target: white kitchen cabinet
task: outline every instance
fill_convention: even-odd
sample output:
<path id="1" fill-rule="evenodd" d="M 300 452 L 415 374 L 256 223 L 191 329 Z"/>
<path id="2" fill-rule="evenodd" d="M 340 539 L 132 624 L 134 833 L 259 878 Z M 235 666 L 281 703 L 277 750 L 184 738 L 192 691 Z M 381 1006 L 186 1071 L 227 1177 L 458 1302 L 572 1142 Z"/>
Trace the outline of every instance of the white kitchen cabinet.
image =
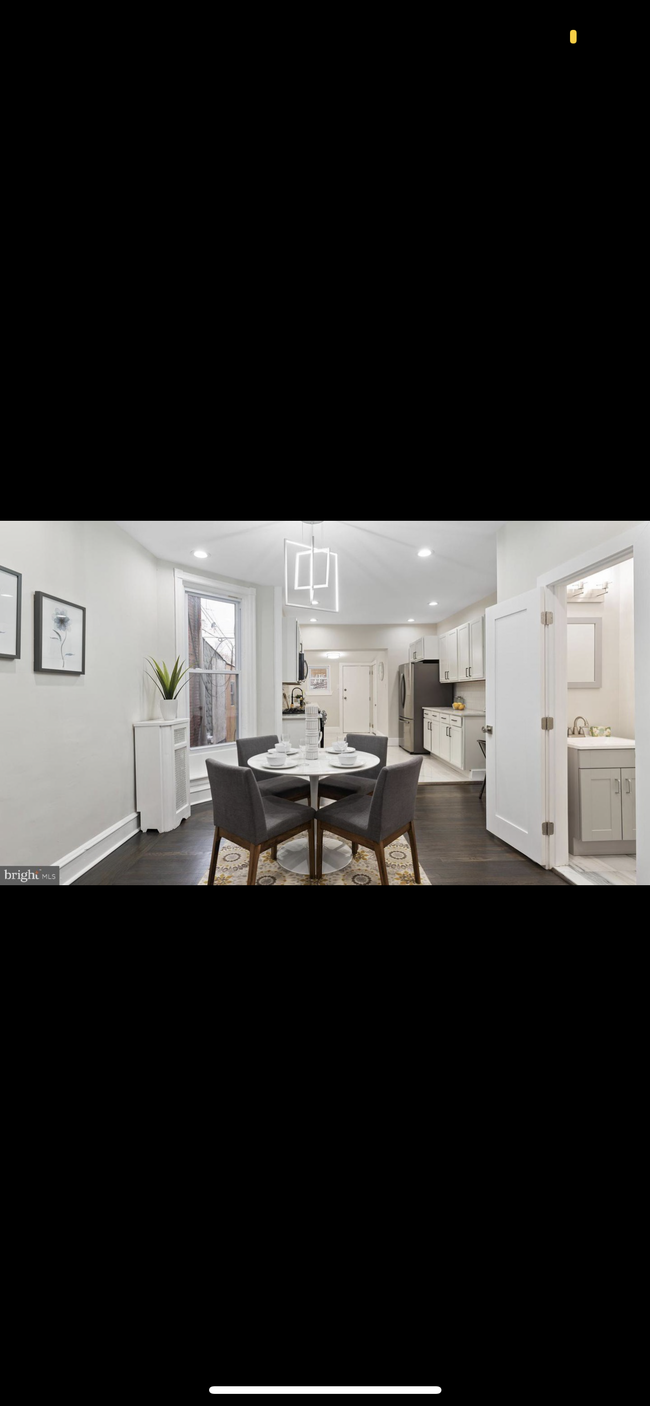
<path id="1" fill-rule="evenodd" d="M 450 709 L 433 712 L 426 709 L 425 730 L 427 718 L 431 725 L 430 742 L 425 742 L 425 746 L 430 747 L 432 755 L 448 762 L 462 771 L 485 768 L 484 758 L 478 744 L 486 714 L 473 712 L 469 715 Z"/>
<path id="2" fill-rule="evenodd" d="M 470 658 L 470 625 L 468 623 L 458 628 L 457 632 L 458 650 L 457 654 L 458 676 L 462 680 L 469 678 Z"/>
<path id="3" fill-rule="evenodd" d="M 437 754 L 441 760 L 450 761 L 451 752 L 450 729 L 448 722 L 444 715 L 441 715 L 439 727 L 438 744 L 438 750 Z"/>
<path id="4" fill-rule="evenodd" d="M 439 713 L 433 712 L 430 716 L 430 743 L 432 755 L 439 755 L 440 724 Z"/>
<path id="5" fill-rule="evenodd" d="M 463 769 L 464 738 L 464 729 L 462 723 L 460 727 L 450 726 L 450 763 L 460 769 Z"/>
<path id="6" fill-rule="evenodd" d="M 437 636 L 426 636 L 414 641 L 409 647 L 409 662 L 417 662 L 423 660 L 437 660 L 439 657 L 439 644 Z"/>
<path id="7" fill-rule="evenodd" d="M 134 724 L 136 780 L 136 807 L 140 814 L 140 827 L 142 831 L 153 829 L 163 832 L 171 831 L 191 815 L 189 763 L 189 718 L 178 718 L 168 723 L 161 719 Z"/>
<path id="8" fill-rule="evenodd" d="M 484 646 L 485 620 L 484 615 L 439 636 L 440 666 L 440 681 L 445 682 L 453 682 L 480 679 L 485 679 L 485 650 Z"/>
<path id="9" fill-rule="evenodd" d="M 458 630 L 454 629 L 441 636 L 439 641 L 440 647 L 440 669 L 439 676 L 441 682 L 452 682 L 458 680 Z"/>
<path id="10" fill-rule="evenodd" d="M 448 661 L 448 657 L 447 634 L 439 636 L 440 661 L 439 664 L 439 678 L 441 682 L 447 681 Z"/>
<path id="11" fill-rule="evenodd" d="M 484 645 L 485 635 L 485 615 L 469 623 L 470 636 L 470 646 L 469 679 L 485 679 L 485 649 Z"/>
<path id="12" fill-rule="evenodd" d="M 424 751 L 430 753 L 432 749 L 431 740 L 431 716 L 428 710 L 424 710 L 423 723 L 423 747 Z"/>

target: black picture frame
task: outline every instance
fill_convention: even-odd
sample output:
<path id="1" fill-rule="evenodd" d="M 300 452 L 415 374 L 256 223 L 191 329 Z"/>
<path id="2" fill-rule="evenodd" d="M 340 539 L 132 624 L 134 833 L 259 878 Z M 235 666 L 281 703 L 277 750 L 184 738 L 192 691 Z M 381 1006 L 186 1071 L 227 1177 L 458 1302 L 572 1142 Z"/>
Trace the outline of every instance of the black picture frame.
<path id="1" fill-rule="evenodd" d="M 7 653 L 2 650 L 2 641 L 0 638 L 0 659 L 11 660 L 21 657 L 21 615 L 22 593 L 22 574 L 12 569 L 0 565 L 0 572 L 17 577 L 16 608 L 15 645 L 15 653 Z"/>
<path id="2" fill-rule="evenodd" d="M 85 675 L 86 633 L 86 608 L 47 592 L 34 592 L 34 671 L 74 676 Z M 42 659 L 42 638 L 44 602 L 51 602 L 53 606 L 68 606 L 82 613 L 82 669 L 63 668 L 59 669 L 44 667 Z"/>

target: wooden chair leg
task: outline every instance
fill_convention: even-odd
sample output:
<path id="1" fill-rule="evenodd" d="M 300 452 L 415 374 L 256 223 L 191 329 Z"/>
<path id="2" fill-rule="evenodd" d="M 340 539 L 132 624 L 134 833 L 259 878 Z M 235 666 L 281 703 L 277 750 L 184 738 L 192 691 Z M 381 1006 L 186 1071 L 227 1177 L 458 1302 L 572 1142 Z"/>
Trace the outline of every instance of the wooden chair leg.
<path id="1" fill-rule="evenodd" d="M 376 850 L 377 860 L 380 874 L 381 884 L 387 886 L 389 882 L 386 861 L 383 844 L 379 843 Z"/>
<path id="2" fill-rule="evenodd" d="M 351 848 L 352 852 L 352 856 L 355 856 L 358 850 L 359 846 L 358 842 L 352 842 Z"/>
<path id="3" fill-rule="evenodd" d="M 214 838 L 210 866 L 208 880 L 208 885 L 212 886 L 214 882 L 220 844 L 220 829 L 216 826 Z"/>
<path id="4" fill-rule="evenodd" d="M 309 860 L 309 870 L 310 878 L 313 879 L 316 877 L 315 856 L 314 822 L 310 822 L 308 828 Z"/>
<path id="5" fill-rule="evenodd" d="M 277 861 L 277 844 L 274 844 L 271 848 L 271 854 L 270 856 L 272 861 Z"/>
<path id="6" fill-rule="evenodd" d="M 252 845 L 250 850 L 249 859 L 249 865 L 247 883 L 248 886 L 255 885 L 258 863 L 261 850 L 261 845 Z"/>
<path id="7" fill-rule="evenodd" d="M 416 884 L 420 884 L 421 880 L 414 824 L 410 821 L 408 829 L 408 836 L 410 844 L 415 880 Z"/>
<path id="8" fill-rule="evenodd" d="M 323 827 L 321 824 L 317 824 L 317 843 L 316 847 L 317 851 L 316 856 L 316 878 L 318 879 L 322 878 L 323 844 Z"/>

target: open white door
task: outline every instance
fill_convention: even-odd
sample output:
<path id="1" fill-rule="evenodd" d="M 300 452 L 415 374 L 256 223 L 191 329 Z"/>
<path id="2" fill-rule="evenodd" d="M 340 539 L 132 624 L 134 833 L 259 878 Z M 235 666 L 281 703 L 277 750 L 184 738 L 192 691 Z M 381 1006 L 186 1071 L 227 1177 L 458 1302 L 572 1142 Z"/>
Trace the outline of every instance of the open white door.
<path id="1" fill-rule="evenodd" d="M 487 829 L 540 865 L 548 866 L 548 840 L 542 831 L 546 816 L 546 732 L 541 724 L 545 713 L 545 626 L 543 622 L 544 590 L 539 587 L 486 610 L 486 819 Z"/>

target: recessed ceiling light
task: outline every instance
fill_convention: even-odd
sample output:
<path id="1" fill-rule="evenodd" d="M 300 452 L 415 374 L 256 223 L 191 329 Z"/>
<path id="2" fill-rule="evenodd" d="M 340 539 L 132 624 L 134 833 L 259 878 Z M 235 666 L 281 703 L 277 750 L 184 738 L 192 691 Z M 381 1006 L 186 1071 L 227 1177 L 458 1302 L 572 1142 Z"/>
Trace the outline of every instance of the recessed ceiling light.
<path id="1" fill-rule="evenodd" d="M 407 621 L 407 623 L 413 623 L 414 621 L 414 617 L 409 617 Z"/>
<path id="2" fill-rule="evenodd" d="M 438 605 L 438 602 L 436 601 L 431 601 L 430 603 L 429 601 L 429 606 L 431 606 L 433 607 Z"/>
<path id="3" fill-rule="evenodd" d="M 195 557 L 203 559 L 208 557 L 209 555 L 208 553 L 202 550 L 197 550 L 192 553 Z"/>
<path id="4" fill-rule="evenodd" d="M 319 604 L 318 601 L 314 600 L 313 602 L 312 600 L 312 605 L 317 605 Z"/>
<path id="5" fill-rule="evenodd" d="M 427 557 L 432 554 L 431 550 L 427 548 L 423 548 L 418 551 L 418 557 Z"/>
<path id="6" fill-rule="evenodd" d="M 317 623 L 317 619 L 315 617 L 311 617 L 313 618 L 310 618 L 310 623 Z"/>

